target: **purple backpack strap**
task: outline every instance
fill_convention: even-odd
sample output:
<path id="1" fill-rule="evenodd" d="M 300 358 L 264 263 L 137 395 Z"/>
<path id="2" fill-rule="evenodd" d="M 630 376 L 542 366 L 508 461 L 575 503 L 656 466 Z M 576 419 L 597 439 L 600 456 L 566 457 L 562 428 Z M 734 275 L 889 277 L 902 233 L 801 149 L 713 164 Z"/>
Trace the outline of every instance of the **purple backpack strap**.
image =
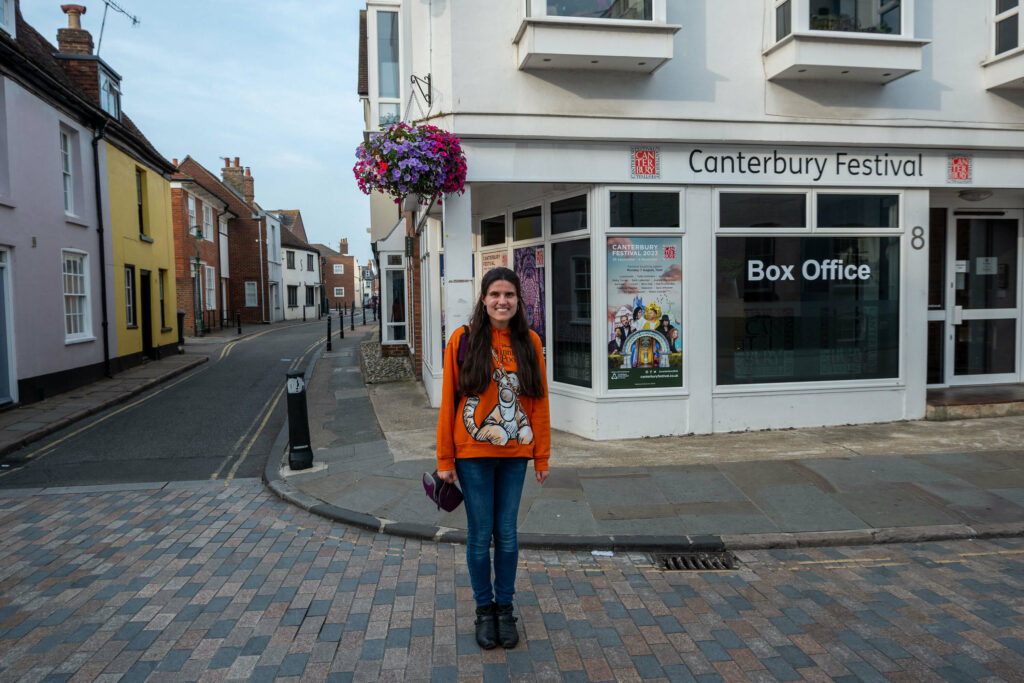
<path id="1" fill-rule="evenodd" d="M 469 332 L 469 328 L 467 325 L 463 325 L 463 335 L 460 337 L 457 352 L 457 366 L 461 367 L 465 358 L 466 348 L 465 344 L 466 338 Z"/>

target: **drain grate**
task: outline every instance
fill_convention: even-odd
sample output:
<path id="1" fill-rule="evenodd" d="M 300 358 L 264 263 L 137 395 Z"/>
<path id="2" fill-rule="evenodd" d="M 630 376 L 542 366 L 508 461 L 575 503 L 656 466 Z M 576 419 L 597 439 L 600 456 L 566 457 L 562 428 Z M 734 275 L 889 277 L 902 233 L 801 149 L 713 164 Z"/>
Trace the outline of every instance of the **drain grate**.
<path id="1" fill-rule="evenodd" d="M 697 551 L 693 552 L 653 554 L 653 562 L 659 569 L 675 571 L 730 570 L 738 570 L 738 564 L 735 555 L 729 551 Z"/>

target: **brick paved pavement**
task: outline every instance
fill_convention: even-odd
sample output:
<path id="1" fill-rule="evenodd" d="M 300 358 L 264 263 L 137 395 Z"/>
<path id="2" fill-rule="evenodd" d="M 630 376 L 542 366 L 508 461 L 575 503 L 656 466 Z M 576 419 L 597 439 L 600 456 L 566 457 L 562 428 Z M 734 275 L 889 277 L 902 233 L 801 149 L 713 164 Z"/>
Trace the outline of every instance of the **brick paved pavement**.
<path id="1" fill-rule="evenodd" d="M 62 493 L 0 492 L 0 681 L 419 680 L 1021 680 L 1024 669 L 1024 545 L 1022 539 L 741 553 L 742 569 L 736 572 L 661 573 L 642 554 L 595 557 L 587 553 L 525 551 L 520 566 L 518 607 L 525 636 L 517 650 L 479 652 L 473 637 L 471 592 L 461 549 L 345 528 L 282 503 L 251 479 L 229 484 L 185 483 L 150 489 L 89 489 Z"/>

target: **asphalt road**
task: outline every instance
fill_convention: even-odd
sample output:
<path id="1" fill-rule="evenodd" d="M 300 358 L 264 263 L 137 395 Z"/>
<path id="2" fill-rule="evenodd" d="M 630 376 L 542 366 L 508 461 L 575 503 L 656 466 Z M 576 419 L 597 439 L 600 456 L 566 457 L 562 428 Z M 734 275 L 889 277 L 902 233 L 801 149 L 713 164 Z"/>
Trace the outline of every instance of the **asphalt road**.
<path id="1" fill-rule="evenodd" d="M 185 376 L 177 378 L 122 405 L 100 413 L 10 455 L 9 460 L 28 463 L 0 478 L 0 488 L 40 487 L 212 479 L 229 480 L 238 477 L 259 477 L 271 446 L 286 419 L 285 377 L 288 369 L 304 369 L 325 338 L 325 323 L 314 322 L 272 327 L 240 340 L 189 346 L 189 352 L 208 353 L 211 360 Z"/>
<path id="2" fill-rule="evenodd" d="M 518 565 L 516 607 L 522 641 L 516 649 L 481 651 L 475 643 L 472 594 L 462 546 L 428 543 L 348 528 L 289 506 L 250 478 L 229 481 L 41 494 L 0 490 L 0 681 L 445 681 L 1017 681 L 1024 670 L 1024 542 L 1017 539 L 741 552 L 737 571 L 662 571 L 644 554 L 593 555 L 586 552 L 522 551 Z"/>

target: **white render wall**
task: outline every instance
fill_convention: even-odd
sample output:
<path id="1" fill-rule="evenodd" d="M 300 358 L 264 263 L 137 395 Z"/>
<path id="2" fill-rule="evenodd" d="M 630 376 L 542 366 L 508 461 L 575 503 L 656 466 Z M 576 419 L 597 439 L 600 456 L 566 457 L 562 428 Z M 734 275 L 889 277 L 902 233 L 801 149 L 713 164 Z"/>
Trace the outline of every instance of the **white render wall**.
<path id="1" fill-rule="evenodd" d="M 282 245 L 282 271 L 283 284 L 282 295 L 285 320 L 300 320 L 304 318 L 303 310 L 305 307 L 305 319 L 317 319 L 320 305 L 320 257 L 318 253 L 284 245 Z M 298 286 L 297 307 L 288 307 L 288 286 Z M 306 305 L 305 286 L 313 287 L 315 292 L 313 305 Z M 295 268 L 290 270 L 287 266 L 287 251 L 295 252 Z M 314 267 L 312 271 L 306 269 L 309 254 L 313 255 Z"/>

